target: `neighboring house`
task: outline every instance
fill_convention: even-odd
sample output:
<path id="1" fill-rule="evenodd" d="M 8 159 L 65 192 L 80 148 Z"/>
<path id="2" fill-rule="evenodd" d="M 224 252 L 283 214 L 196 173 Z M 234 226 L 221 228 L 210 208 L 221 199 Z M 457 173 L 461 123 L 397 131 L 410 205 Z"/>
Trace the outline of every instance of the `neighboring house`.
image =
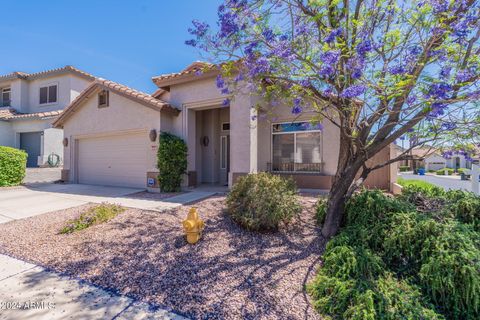
<path id="1" fill-rule="evenodd" d="M 68 143 L 64 150 L 65 158 L 63 176 L 65 180 L 78 183 L 139 187 L 156 186 L 158 135 L 162 130 L 181 136 L 188 145 L 188 172 L 184 185 L 191 186 L 202 184 L 232 185 L 240 176 L 253 172 L 268 171 L 294 178 L 299 187 L 308 188 L 329 189 L 337 167 L 339 147 L 339 129 L 325 120 L 322 131 L 308 122 L 315 113 L 305 112 L 298 117 L 290 113 L 291 107 L 285 106 L 273 107 L 261 101 L 260 97 L 247 94 L 236 95 L 228 105 L 224 105 L 225 96 L 221 94 L 215 83 L 216 70 L 198 72 L 205 65 L 197 61 L 181 72 L 154 77 L 153 81 L 159 88 L 152 96 L 110 81 L 98 79 L 81 94 L 54 123 L 55 128 L 63 128 Z M 396 166 L 388 166 L 374 172 L 368 180 L 367 185 L 388 189 L 396 177 Z M 387 161 L 394 153 L 393 148 L 388 147 L 378 155 L 377 161 Z M 254 106 L 258 103 L 263 107 L 258 111 Z"/>
<path id="2" fill-rule="evenodd" d="M 444 157 L 442 152 L 434 148 L 430 147 L 425 147 L 421 148 L 414 148 L 412 151 L 413 161 L 412 163 L 414 168 L 424 167 L 427 171 L 430 170 L 435 170 L 435 171 L 447 168 L 457 169 L 462 168 L 471 168 L 472 163 L 478 163 L 478 154 L 473 155 L 472 161 L 467 160 L 463 154 L 455 151 L 450 157 Z"/>
<path id="3" fill-rule="evenodd" d="M 453 154 L 444 160 L 446 160 L 446 167 L 454 169 L 464 168 L 471 169 L 472 163 L 478 164 L 479 162 L 479 155 L 478 153 L 474 154 L 471 156 L 472 160 L 467 160 L 463 154 L 459 153 L 453 152 Z"/>
<path id="4" fill-rule="evenodd" d="M 424 166 L 427 171 L 431 171 L 432 170 L 436 171 L 448 167 L 447 163 L 447 159 L 444 158 L 440 153 L 436 152 L 431 152 L 431 153 L 427 155 L 424 159 Z"/>
<path id="5" fill-rule="evenodd" d="M 46 166 L 50 154 L 55 154 L 61 157 L 60 162 L 63 156 L 63 130 L 52 127 L 52 122 L 95 78 L 91 75 L 70 66 L 62 68 L 29 74 L 18 72 L 0 76 L 0 145 L 15 147 L 25 150 L 28 154 L 27 167 Z"/>

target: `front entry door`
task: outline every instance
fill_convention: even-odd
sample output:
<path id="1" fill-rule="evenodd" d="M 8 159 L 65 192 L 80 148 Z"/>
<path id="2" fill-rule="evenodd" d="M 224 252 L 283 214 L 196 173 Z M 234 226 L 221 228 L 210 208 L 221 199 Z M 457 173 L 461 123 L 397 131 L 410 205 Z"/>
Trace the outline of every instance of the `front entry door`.
<path id="1" fill-rule="evenodd" d="M 225 185 L 228 185 L 228 175 L 230 167 L 230 139 L 229 135 L 222 135 L 220 138 L 220 182 Z"/>

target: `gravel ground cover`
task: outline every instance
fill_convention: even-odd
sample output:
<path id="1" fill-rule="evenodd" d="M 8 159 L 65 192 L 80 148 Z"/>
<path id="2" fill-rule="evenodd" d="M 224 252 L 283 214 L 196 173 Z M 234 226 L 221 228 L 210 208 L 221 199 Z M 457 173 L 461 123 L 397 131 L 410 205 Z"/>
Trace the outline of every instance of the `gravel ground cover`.
<path id="1" fill-rule="evenodd" d="M 156 200 L 161 200 L 165 199 L 182 194 L 184 193 L 184 192 L 160 193 L 143 191 L 143 192 L 134 193 L 127 196 L 125 197 L 137 199 Z"/>
<path id="2" fill-rule="evenodd" d="M 317 198 L 309 196 L 300 197 L 304 210 L 298 220 L 276 233 L 253 233 L 242 230 L 223 212 L 225 196 L 216 196 L 195 204 L 206 223 L 203 239 L 193 247 L 185 242 L 181 224 L 191 206 L 185 206 L 161 213 L 136 209 L 128 209 L 107 223 L 63 236 L 57 232 L 65 221 L 76 217 L 92 204 L 6 223 L 0 226 L 0 252 L 48 267 L 56 271 L 80 278 L 100 286 L 173 311 L 194 319 L 320 319 L 312 307 L 303 286 L 310 281 L 319 265 L 325 242 L 314 222 L 313 207 Z"/>

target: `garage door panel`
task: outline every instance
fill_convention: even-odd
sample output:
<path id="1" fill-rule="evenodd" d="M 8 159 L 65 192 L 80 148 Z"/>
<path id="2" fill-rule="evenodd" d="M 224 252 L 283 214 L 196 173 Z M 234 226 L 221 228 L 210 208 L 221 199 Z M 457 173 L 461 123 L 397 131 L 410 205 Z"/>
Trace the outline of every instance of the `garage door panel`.
<path id="1" fill-rule="evenodd" d="M 145 187 L 147 162 L 148 142 L 148 135 L 143 133 L 84 139 L 79 139 L 78 156 L 78 183 L 132 187 Z"/>

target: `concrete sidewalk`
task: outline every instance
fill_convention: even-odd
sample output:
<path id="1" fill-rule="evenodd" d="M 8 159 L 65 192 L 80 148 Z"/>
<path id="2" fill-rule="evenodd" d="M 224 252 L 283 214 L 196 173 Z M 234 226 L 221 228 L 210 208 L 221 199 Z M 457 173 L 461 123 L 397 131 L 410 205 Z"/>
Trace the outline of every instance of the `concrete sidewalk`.
<path id="1" fill-rule="evenodd" d="M 180 320 L 185 318 L 165 310 L 152 311 L 149 304 L 136 302 L 128 297 L 116 295 L 91 285 L 61 276 L 56 273 L 47 271 L 40 267 L 0 254 L 0 320 L 30 319 L 40 320 L 71 319 L 171 319 Z"/>

